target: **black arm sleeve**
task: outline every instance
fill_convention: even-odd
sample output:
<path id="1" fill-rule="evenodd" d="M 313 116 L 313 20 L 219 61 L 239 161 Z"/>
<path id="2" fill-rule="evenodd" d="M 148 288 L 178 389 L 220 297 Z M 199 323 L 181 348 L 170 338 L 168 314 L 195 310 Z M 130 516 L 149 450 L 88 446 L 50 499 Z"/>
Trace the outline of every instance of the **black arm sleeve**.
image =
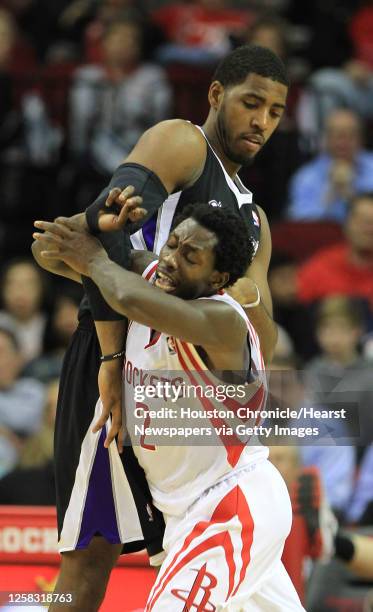
<path id="1" fill-rule="evenodd" d="M 99 238 L 110 258 L 118 264 L 125 268 L 130 268 L 130 244 L 129 233 L 134 233 L 158 210 L 168 196 L 167 192 L 157 175 L 145 167 L 134 163 L 128 163 L 117 167 L 108 187 L 104 189 L 92 205 L 86 209 L 86 218 L 90 231 Z M 98 214 L 100 210 L 108 210 L 105 206 L 105 202 L 110 190 L 115 187 L 124 188 L 128 185 L 133 185 L 135 189 L 135 194 L 144 197 L 142 206 L 148 210 L 148 214 L 140 222 L 134 223 L 128 222 L 123 230 L 112 232 L 100 232 L 98 225 Z M 105 301 L 95 283 L 87 277 L 83 277 L 82 282 L 88 297 L 93 318 L 98 321 L 122 320 L 123 316 L 113 310 Z"/>
<path id="2" fill-rule="evenodd" d="M 129 268 L 131 261 L 131 245 L 129 235 L 121 231 L 99 233 L 98 237 L 109 256 L 114 262 L 125 268 Z M 123 315 L 113 310 L 107 303 L 102 296 L 98 287 L 90 278 L 83 276 L 82 281 L 84 289 L 88 298 L 89 303 L 92 316 L 95 321 L 110 321 L 121 320 L 125 318 Z"/>
<path id="3" fill-rule="evenodd" d="M 128 221 L 126 225 L 125 231 L 131 234 L 137 231 L 159 208 L 168 196 L 168 193 L 157 175 L 147 168 L 139 164 L 133 163 L 126 163 L 121 165 L 116 169 L 112 178 L 108 186 L 99 196 L 92 205 L 87 208 L 86 213 L 87 223 L 92 234 L 96 235 L 99 233 L 98 220 L 98 215 L 101 210 L 109 211 L 105 206 L 105 202 L 110 190 L 116 187 L 123 189 L 128 185 L 132 185 L 135 189 L 135 194 L 142 196 L 143 200 L 142 207 L 146 209 L 149 213 L 140 222 L 134 223 Z"/>

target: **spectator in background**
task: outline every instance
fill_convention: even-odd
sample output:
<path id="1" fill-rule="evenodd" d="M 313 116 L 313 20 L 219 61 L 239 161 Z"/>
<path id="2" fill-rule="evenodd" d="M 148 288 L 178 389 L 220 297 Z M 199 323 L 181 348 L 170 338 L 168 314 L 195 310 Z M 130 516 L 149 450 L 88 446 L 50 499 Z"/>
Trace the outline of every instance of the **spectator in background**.
<path id="1" fill-rule="evenodd" d="M 348 214 L 344 227 L 346 238 L 344 242 L 321 250 L 299 268 L 297 276 L 297 292 L 299 301 L 304 304 L 310 304 L 328 296 L 336 294 L 359 297 L 365 300 L 369 309 L 367 325 L 372 330 L 372 323 L 369 319 L 373 314 L 373 193 L 361 193 L 353 198 L 348 209 Z"/>
<path id="2" fill-rule="evenodd" d="M 270 407 L 287 408 L 298 413 L 298 418 L 287 420 L 282 419 L 277 423 L 282 427 L 318 427 L 319 435 L 314 437 L 309 435 L 305 438 L 289 437 L 281 440 L 278 436 L 274 444 L 290 444 L 297 445 L 303 468 L 316 467 L 320 472 L 325 489 L 326 495 L 332 508 L 341 515 L 346 511 L 353 490 L 355 467 L 355 450 L 351 445 L 345 446 L 337 444 L 347 437 L 347 430 L 342 420 L 324 420 L 308 418 L 303 418 L 299 411 L 301 407 L 316 407 L 322 409 L 322 405 L 316 404 L 306 388 L 300 372 L 296 370 L 297 357 L 293 356 L 286 358 L 275 358 L 272 362 L 270 368 L 270 384 L 269 388 L 271 400 Z M 266 421 L 264 425 L 273 425 L 274 421 Z"/>
<path id="3" fill-rule="evenodd" d="M 19 35 L 14 18 L 10 12 L 0 8 L 0 83 L 2 87 L 2 93 L 0 107 L 0 150 L 4 159 L 16 157 L 17 161 L 30 162 L 37 165 L 49 164 L 51 158 L 58 153 L 62 138 L 61 132 L 50 123 L 44 102 L 36 91 L 32 89 L 32 70 L 36 68 L 32 49 L 22 39 Z"/>
<path id="4" fill-rule="evenodd" d="M 44 409 L 43 417 L 40 429 L 26 440 L 21 450 L 18 466 L 22 468 L 28 468 L 41 467 L 46 465 L 53 460 L 53 450 L 54 430 L 59 384 L 59 379 L 54 379 L 49 382 L 46 388 L 46 398 Z"/>
<path id="5" fill-rule="evenodd" d="M 134 19 L 141 25 L 143 32 L 143 37 L 142 46 L 144 59 L 148 60 L 153 57 L 155 49 L 164 41 L 164 36 L 160 27 L 150 20 L 145 3 L 138 0 L 103 0 L 96 2 L 91 0 L 86 2 L 88 11 L 92 11 L 93 7 L 95 13 L 93 17 L 86 27 L 84 35 L 84 56 L 87 63 L 101 63 L 105 60 L 102 45 L 102 37 L 107 27 L 111 23 L 125 19 Z M 81 0 L 77 0 L 67 9 L 67 13 L 75 5 L 82 5 Z"/>
<path id="6" fill-rule="evenodd" d="M 361 525 L 373 525 L 373 443 L 365 449 L 364 454 L 361 459 L 353 495 L 351 499 L 347 513 L 347 520 L 352 523 L 357 523 Z"/>
<path id="7" fill-rule="evenodd" d="M 178 62 L 198 64 L 214 64 L 232 49 L 232 38 L 240 39 L 252 18 L 250 11 L 231 8 L 229 0 L 194 0 L 193 2 L 169 4 L 154 11 L 152 16 L 154 23 L 161 27 L 169 43 L 160 48 L 157 55 L 158 59 L 163 62 Z"/>
<path id="8" fill-rule="evenodd" d="M 303 468 L 299 450 L 291 441 L 277 445 L 278 440 L 272 439 L 273 444 L 270 448 L 269 458 L 279 471 L 284 479 L 289 491 L 293 514 L 292 526 L 283 551 L 282 560 L 302 602 L 304 602 L 306 586 L 306 561 L 311 559 L 315 561 L 320 559 L 329 560 L 333 551 L 333 536 L 336 529 L 336 521 L 330 510 L 325 498 L 319 472 L 315 467 Z"/>
<path id="9" fill-rule="evenodd" d="M 46 316 L 42 309 L 45 291 L 42 272 L 30 259 L 19 259 L 11 262 L 6 266 L 2 278 L 1 295 L 2 309 L 0 313 L 0 322 L 13 329 L 17 339 L 24 364 L 41 354 L 43 338 L 46 324 Z"/>
<path id="10" fill-rule="evenodd" d="M 16 21 L 13 15 L 7 8 L 3 8 L 0 3 L 0 70 L 9 72 L 12 74 L 26 74 L 27 70 L 35 69 L 36 65 L 36 59 L 34 49 L 19 31 Z"/>
<path id="11" fill-rule="evenodd" d="M 77 325 L 78 308 L 81 297 L 81 291 L 75 291 L 75 286 L 68 290 L 65 288 L 60 289 L 54 304 L 53 311 L 47 323 L 44 336 L 43 348 L 43 352 L 41 356 L 28 363 L 23 371 L 23 375 L 32 377 L 44 383 L 48 383 L 52 380 L 59 377 L 61 372 L 63 357 L 68 345 Z"/>
<path id="12" fill-rule="evenodd" d="M 347 110 L 337 110 L 328 116 L 325 131 L 325 151 L 297 171 L 290 182 L 289 195 L 289 217 L 294 220 L 301 220 L 305 221 L 327 219 L 341 222 L 345 220 L 348 200 L 360 192 L 373 190 L 373 153 L 366 151 L 362 148 L 362 125 L 358 117 L 354 112 Z"/>
<path id="13" fill-rule="evenodd" d="M 19 374 L 22 364 L 22 359 L 16 338 L 12 332 L 5 327 L 0 327 L 0 475 L 6 474 L 16 465 L 25 439 L 39 430 L 41 424 L 45 398 L 44 386 L 37 381 L 29 378 L 19 378 Z"/>
<path id="14" fill-rule="evenodd" d="M 58 381 L 56 380 L 48 385 L 46 402 L 41 429 L 27 440 L 22 448 L 18 465 L 15 469 L 0 479 L 0 504 L 17 505 L 55 505 L 55 494 L 53 460 L 53 445 L 54 427 L 58 390 Z"/>
<path id="15" fill-rule="evenodd" d="M 302 360 L 306 360 L 313 356 L 317 349 L 312 329 L 312 314 L 309 309 L 299 302 L 297 294 L 297 287 L 296 283 L 297 269 L 296 263 L 292 257 L 286 254 L 273 252 L 268 273 L 268 281 L 271 292 L 273 303 L 273 311 L 274 319 L 289 335 L 294 345 L 295 353 L 300 356 Z"/>
<path id="16" fill-rule="evenodd" d="M 278 129 L 259 155 L 254 165 L 241 170 L 240 175 L 245 183 L 251 185 L 257 200 L 264 208 L 271 221 L 282 217 L 287 203 L 287 186 L 294 173 L 306 158 L 302 153 L 299 144 L 299 136 L 295 120 L 295 111 L 300 90 L 299 78 L 292 76 L 291 63 L 289 59 L 289 33 L 291 29 L 291 25 L 276 15 L 269 14 L 260 17 L 253 22 L 246 31 L 242 41 L 243 44 L 252 44 L 269 48 L 281 58 L 287 67 L 291 83 L 288 94 L 286 107 Z M 267 180 L 267 176 L 271 176 L 271 181 Z"/>
<path id="17" fill-rule="evenodd" d="M 369 0 L 360 3 L 360 7 L 350 19 L 346 18 L 346 35 L 349 35 L 350 53 L 335 67 L 330 61 L 330 57 L 326 53 L 318 69 L 311 76 L 306 90 L 301 100 L 299 118 L 300 127 L 303 133 L 314 136 L 318 139 L 318 134 L 324 129 L 326 117 L 335 109 L 344 107 L 353 110 L 365 120 L 371 121 L 373 117 L 373 106 L 372 102 L 373 90 L 373 3 Z M 355 3 L 351 3 L 351 7 L 355 10 Z M 337 7 L 340 3 L 335 3 Z"/>
<path id="18" fill-rule="evenodd" d="M 269 48 L 281 58 L 285 62 L 287 62 L 288 49 L 287 36 L 287 32 L 289 25 L 286 21 L 276 15 L 266 15 L 258 18 L 253 21 L 247 31 L 244 42 Z"/>
<path id="19" fill-rule="evenodd" d="M 20 36 L 13 15 L 5 9 L 0 9 L 0 191 L 0 255 L 9 258 L 30 251 L 31 222 L 35 217 L 43 218 L 43 214 L 50 205 L 50 169 L 57 163 L 62 139 L 62 132 L 50 122 L 44 101 L 36 90 L 36 68 L 33 50 Z"/>
<path id="20" fill-rule="evenodd" d="M 0 0 L 1 4 L 11 11 L 18 24 L 19 29 L 32 45 L 33 52 L 37 54 L 39 60 L 43 62 L 49 45 L 54 43 L 57 32 L 57 22 L 59 14 L 70 0 L 32 0 Z"/>
<path id="21" fill-rule="evenodd" d="M 360 7 L 353 16 L 350 22 L 350 35 L 355 48 L 355 55 L 357 60 L 363 63 L 373 71 L 373 0 L 363 0 Z"/>
<path id="22" fill-rule="evenodd" d="M 77 70 L 71 92 L 70 133 L 70 148 L 75 159 L 81 163 L 82 174 L 78 178 L 78 190 L 81 183 L 77 206 L 82 209 L 96 197 L 97 193 L 109 180 L 114 170 L 132 149 L 143 132 L 154 124 L 168 117 L 171 103 L 171 91 L 165 74 L 162 69 L 155 65 L 141 62 L 143 31 L 137 21 L 124 20 L 110 23 L 103 37 L 104 65 L 86 66 Z"/>
<path id="23" fill-rule="evenodd" d="M 319 356 L 314 359 L 305 367 L 306 383 L 315 402 L 322 405 L 331 410 L 343 408 L 347 411 L 346 421 L 355 444 L 368 444 L 373 441 L 373 387 L 372 374 L 373 362 L 366 359 L 359 354 L 359 344 L 364 329 L 362 313 L 355 301 L 343 296 L 332 296 L 323 300 L 318 306 L 316 320 L 316 333 L 321 352 Z"/>

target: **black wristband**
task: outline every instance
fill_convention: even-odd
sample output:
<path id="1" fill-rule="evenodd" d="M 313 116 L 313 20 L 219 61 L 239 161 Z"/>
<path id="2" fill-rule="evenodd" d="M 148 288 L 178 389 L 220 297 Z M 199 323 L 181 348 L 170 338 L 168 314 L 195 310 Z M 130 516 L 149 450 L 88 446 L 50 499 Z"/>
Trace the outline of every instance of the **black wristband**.
<path id="1" fill-rule="evenodd" d="M 123 189 L 131 184 L 135 189 L 135 195 L 143 196 L 143 202 L 142 207 L 146 209 L 148 214 L 140 221 L 136 223 L 127 222 L 125 229 L 126 232 L 133 233 L 142 226 L 149 217 L 156 212 L 168 197 L 168 193 L 158 176 L 148 168 L 136 163 L 124 163 L 116 169 L 108 186 L 103 190 L 95 201 L 86 210 L 86 219 L 90 232 L 95 235 L 99 234 L 98 220 L 100 211 L 113 212 L 120 212 L 120 207 L 115 204 L 109 209 L 105 207 L 105 203 L 111 189 L 116 187 Z"/>
<path id="2" fill-rule="evenodd" d="M 348 534 L 338 531 L 335 537 L 335 556 L 339 559 L 348 562 L 352 560 L 354 556 L 355 552 L 355 546 L 351 538 Z"/>
<path id="3" fill-rule="evenodd" d="M 116 353 L 111 354 L 107 355 L 103 355 L 100 357 L 100 361 L 103 362 L 115 360 L 120 358 L 124 356 L 125 354 L 125 349 L 123 349 L 123 350 Z"/>

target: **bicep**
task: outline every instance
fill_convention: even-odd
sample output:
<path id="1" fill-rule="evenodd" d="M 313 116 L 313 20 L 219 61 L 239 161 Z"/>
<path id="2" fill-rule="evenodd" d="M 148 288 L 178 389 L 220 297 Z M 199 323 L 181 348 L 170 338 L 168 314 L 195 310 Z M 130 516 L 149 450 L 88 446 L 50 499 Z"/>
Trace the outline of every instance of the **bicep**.
<path id="1" fill-rule="evenodd" d="M 232 307 L 208 300 L 195 300 L 187 301 L 160 291 L 155 292 L 153 288 L 144 287 L 143 291 L 138 292 L 137 295 L 129 295 L 125 301 L 130 310 L 127 314 L 129 318 L 163 333 L 197 345 L 208 347 L 227 347 L 236 346 L 237 342 L 241 341 L 243 320 Z"/>
<path id="2" fill-rule="evenodd" d="M 206 145 L 203 137 L 193 125 L 181 120 L 163 121 L 146 131 L 141 137 L 129 156 L 125 159 L 123 163 L 137 163 L 147 168 L 156 174 L 164 186 L 168 193 L 172 193 L 177 187 L 186 185 L 196 180 L 202 170 L 206 154 Z"/>
<path id="3" fill-rule="evenodd" d="M 257 284 L 261 297 L 261 299 L 268 313 L 272 316 L 273 311 L 271 294 L 268 283 L 268 272 L 271 256 L 272 249 L 271 234 L 267 218 L 263 210 L 259 206 L 258 209 L 261 222 L 261 230 L 259 248 L 249 268 L 246 275 L 250 278 Z"/>

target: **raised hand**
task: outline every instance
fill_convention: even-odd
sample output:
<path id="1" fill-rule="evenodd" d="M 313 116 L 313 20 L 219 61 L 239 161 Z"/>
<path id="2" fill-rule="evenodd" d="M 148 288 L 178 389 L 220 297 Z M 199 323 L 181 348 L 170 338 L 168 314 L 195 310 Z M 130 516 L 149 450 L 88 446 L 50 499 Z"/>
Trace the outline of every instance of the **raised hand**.
<path id="1" fill-rule="evenodd" d="M 140 207 L 144 199 L 140 196 L 134 196 L 135 188 L 130 185 L 122 189 L 118 188 L 114 188 L 110 191 L 104 206 L 112 211 L 100 211 L 98 221 L 99 229 L 104 232 L 107 231 L 113 231 L 121 229 L 126 225 L 127 221 L 136 222 L 141 220 L 147 213 L 146 209 Z"/>
<path id="2" fill-rule="evenodd" d="M 99 241 L 77 226 L 71 219 L 65 218 L 59 218 L 58 222 L 35 221 L 34 225 L 39 229 L 44 230 L 44 233 L 34 233 L 32 237 L 46 245 L 46 250 L 40 253 L 45 259 L 60 260 L 64 262 L 79 274 L 88 275 L 89 265 L 96 256 L 107 257 L 106 252 Z"/>

